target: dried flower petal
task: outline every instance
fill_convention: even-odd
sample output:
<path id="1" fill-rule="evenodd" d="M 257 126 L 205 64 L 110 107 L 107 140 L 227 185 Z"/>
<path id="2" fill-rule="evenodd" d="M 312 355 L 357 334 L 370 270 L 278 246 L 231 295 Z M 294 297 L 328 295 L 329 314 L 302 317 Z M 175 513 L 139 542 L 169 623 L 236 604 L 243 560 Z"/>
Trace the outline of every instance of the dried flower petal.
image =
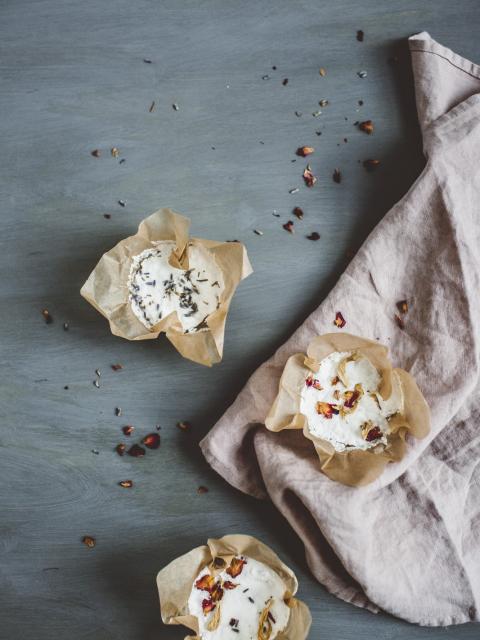
<path id="1" fill-rule="evenodd" d="M 241 558 L 233 557 L 230 564 L 225 572 L 233 578 L 235 578 L 242 573 L 243 567 L 247 562 L 245 559 Z"/>
<path id="2" fill-rule="evenodd" d="M 204 615 L 206 615 L 215 609 L 216 605 L 217 604 L 213 602 L 211 598 L 207 598 L 209 599 L 204 599 L 202 602 L 202 608 Z"/>
<path id="3" fill-rule="evenodd" d="M 360 122 L 358 126 L 360 130 L 370 135 L 371 134 L 373 133 L 374 127 L 372 120 L 368 120 L 366 121 Z"/>
<path id="4" fill-rule="evenodd" d="M 292 234 L 295 233 L 293 221 L 289 221 L 281 226 L 288 232 Z"/>
<path id="5" fill-rule="evenodd" d="M 408 301 L 406 300 L 401 300 L 396 303 L 397 309 L 398 309 L 400 313 L 405 314 L 408 312 Z"/>
<path id="6" fill-rule="evenodd" d="M 197 493 L 200 495 L 204 494 L 208 492 L 209 492 L 209 490 L 206 486 L 200 485 L 197 489 Z"/>
<path id="7" fill-rule="evenodd" d="M 368 159 L 363 161 L 363 165 L 366 170 L 371 172 L 375 170 L 379 165 L 380 164 L 380 160 L 374 159 Z"/>
<path id="8" fill-rule="evenodd" d="M 357 30 L 356 37 L 356 38 L 359 42 L 363 42 L 364 38 L 364 34 L 363 30 Z"/>
<path id="9" fill-rule="evenodd" d="M 324 77 L 325 76 L 327 72 L 326 73 L 325 67 L 324 69 L 323 67 L 319 69 L 319 72 L 320 76 Z"/>
<path id="10" fill-rule="evenodd" d="M 363 396 L 364 392 L 363 388 L 361 384 L 356 384 L 353 391 L 349 390 L 343 393 L 344 404 L 340 412 L 342 417 L 355 411 L 362 396 Z"/>
<path id="11" fill-rule="evenodd" d="M 125 454 L 126 450 L 126 445 L 122 443 L 120 443 L 116 446 L 115 450 L 119 456 L 123 456 Z"/>
<path id="12" fill-rule="evenodd" d="M 340 412 L 337 406 L 333 404 L 325 402 L 317 402 L 316 409 L 317 413 L 327 419 L 331 419 L 334 414 L 336 415 Z"/>
<path id="13" fill-rule="evenodd" d="M 340 170 L 337 168 L 335 168 L 332 177 L 334 182 L 338 184 L 341 182 L 342 176 Z"/>
<path id="14" fill-rule="evenodd" d="M 210 592 L 215 584 L 215 577 L 209 574 L 206 574 L 200 578 L 195 582 L 194 586 L 199 590 L 204 590 Z"/>
<path id="15" fill-rule="evenodd" d="M 42 312 L 41 312 L 44 318 L 46 324 L 50 324 L 53 322 L 53 318 L 47 309 L 43 309 Z"/>
<path id="16" fill-rule="evenodd" d="M 151 433 L 149 434 L 143 438 L 142 443 L 144 445 L 148 448 L 151 449 L 155 449 L 159 448 L 160 444 L 160 435 L 157 433 Z"/>
<path id="17" fill-rule="evenodd" d="M 94 548 L 96 544 L 96 539 L 90 536 L 84 536 L 82 539 L 83 544 L 90 548 Z"/>
<path id="18" fill-rule="evenodd" d="M 293 214 L 299 219 L 303 219 L 304 215 L 304 214 L 303 210 L 299 207 L 295 207 L 293 210 Z"/>
<path id="19" fill-rule="evenodd" d="M 312 387 L 318 390 L 322 390 L 322 388 L 320 384 L 318 379 L 314 378 L 311 374 L 306 378 L 305 383 L 307 387 Z"/>
<path id="20" fill-rule="evenodd" d="M 315 149 L 313 147 L 303 146 L 304 147 L 299 147 L 296 152 L 296 156 L 297 155 L 301 157 L 305 157 L 314 153 Z"/>
<path id="21" fill-rule="evenodd" d="M 303 173 L 303 177 L 306 185 L 308 187 L 312 187 L 316 183 L 317 179 L 313 174 L 309 165 L 308 164 Z"/>
<path id="22" fill-rule="evenodd" d="M 134 430 L 135 429 L 134 426 L 130 425 L 125 425 L 127 426 L 122 427 L 122 432 L 123 430 L 124 435 L 128 436 L 132 435 L 131 434 Z"/>
<path id="23" fill-rule="evenodd" d="M 117 158 L 119 155 L 119 149 L 115 147 L 112 147 L 110 152 L 112 157 Z"/>
<path id="24" fill-rule="evenodd" d="M 230 581 L 226 581 L 223 583 L 223 587 L 228 590 L 232 590 L 238 587 L 239 585 Z"/>
<path id="25" fill-rule="evenodd" d="M 343 316 L 341 312 L 337 311 L 335 316 L 334 325 L 338 328 L 342 328 L 346 325 L 346 321 Z"/>
<path id="26" fill-rule="evenodd" d="M 305 237 L 310 240 L 315 241 L 319 240 L 321 236 L 320 235 L 318 232 L 313 232 L 309 235 Z"/>
<path id="27" fill-rule="evenodd" d="M 133 481 L 131 480 L 124 480 L 117 483 L 123 488 L 132 488 L 133 486 Z"/>
<path id="28" fill-rule="evenodd" d="M 378 426 L 374 425 L 372 421 L 369 420 L 362 425 L 361 428 L 362 437 L 368 442 L 381 438 L 383 434 L 381 430 Z"/>
<path id="29" fill-rule="evenodd" d="M 145 454 L 145 449 L 142 447 L 136 444 L 135 444 L 131 446 L 127 453 L 131 456 L 134 457 L 143 457 Z"/>
<path id="30" fill-rule="evenodd" d="M 111 367 L 113 371 L 117 371 L 123 369 L 123 365 L 119 363 L 115 364 L 112 364 Z"/>
<path id="31" fill-rule="evenodd" d="M 180 421 L 179 423 L 178 421 L 176 427 L 183 431 L 189 431 L 191 428 L 191 423 L 190 423 L 187 421 Z"/>
<path id="32" fill-rule="evenodd" d="M 91 151 L 91 155 L 94 157 L 99 158 L 101 154 L 100 150 L 99 149 L 95 149 Z"/>

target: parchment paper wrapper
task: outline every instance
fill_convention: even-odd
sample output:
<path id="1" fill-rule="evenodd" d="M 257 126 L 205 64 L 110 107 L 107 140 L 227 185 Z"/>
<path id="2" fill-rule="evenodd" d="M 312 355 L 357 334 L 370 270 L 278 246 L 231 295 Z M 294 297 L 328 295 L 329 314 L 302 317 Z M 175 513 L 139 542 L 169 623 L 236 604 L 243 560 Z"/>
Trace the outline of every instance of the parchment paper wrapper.
<path id="1" fill-rule="evenodd" d="M 244 246 L 237 242 L 219 242 L 196 238 L 189 238 L 190 219 L 168 209 L 160 209 L 141 222 L 136 234 L 121 241 L 112 249 L 103 255 L 82 288 L 80 294 L 108 319 L 112 333 L 129 340 L 139 340 L 156 339 L 163 331 L 182 356 L 201 364 L 210 366 L 221 361 L 223 352 L 225 324 L 230 302 L 240 281 L 253 272 Z M 222 272 L 225 287 L 220 299 L 220 307 L 206 318 L 208 329 L 185 334 L 176 312 L 169 314 L 150 330 L 141 323 L 132 311 L 128 296 L 128 279 L 133 258 L 160 240 L 176 241 L 176 248 L 169 261 L 173 267 L 185 270 L 189 269 L 188 256 L 188 244 L 201 245 L 213 255 Z"/>
<path id="2" fill-rule="evenodd" d="M 161 614 L 164 623 L 175 625 L 181 624 L 194 631 L 196 635 L 185 636 L 185 640 L 199 640 L 198 619 L 188 613 L 188 601 L 195 579 L 202 569 L 208 565 L 213 573 L 219 573 L 225 566 L 219 568 L 215 566 L 215 559 L 223 559 L 228 565 L 234 556 L 243 555 L 248 556 L 269 566 L 284 581 L 291 613 L 287 627 L 275 637 L 279 640 L 306 640 L 311 624 L 311 616 L 308 607 L 294 596 L 298 588 L 298 583 L 294 574 L 278 557 L 271 549 L 253 537 L 245 535 L 228 535 L 218 539 L 209 539 L 206 545 L 197 548 L 173 561 L 157 574 L 157 585 L 159 593 Z"/>
<path id="3" fill-rule="evenodd" d="M 345 333 L 337 334 L 332 333 L 317 337 L 308 345 L 307 354 L 297 353 L 288 359 L 279 383 L 279 392 L 265 420 L 266 427 L 272 431 L 280 431 L 284 429 L 302 429 L 305 437 L 312 441 L 320 460 L 321 470 L 331 479 L 350 486 L 361 486 L 373 482 L 382 472 L 388 463 L 401 460 L 405 451 L 405 439 L 408 433 L 417 438 L 424 438 L 430 430 L 430 412 L 427 404 L 413 377 L 403 369 L 393 368 L 388 357 L 388 349 L 379 343 Z M 378 445 L 367 450 L 349 450 L 340 452 L 335 449 L 332 444 L 313 435 L 309 431 L 306 416 L 300 412 L 301 394 L 308 374 L 317 372 L 321 361 L 332 353 L 338 351 L 342 352 L 349 351 L 358 352 L 369 359 L 381 375 L 380 393 L 385 400 L 390 396 L 392 388 L 392 377 L 396 376 L 402 387 L 404 410 L 402 415 L 397 414 L 390 421 L 390 432 L 387 445 Z"/>

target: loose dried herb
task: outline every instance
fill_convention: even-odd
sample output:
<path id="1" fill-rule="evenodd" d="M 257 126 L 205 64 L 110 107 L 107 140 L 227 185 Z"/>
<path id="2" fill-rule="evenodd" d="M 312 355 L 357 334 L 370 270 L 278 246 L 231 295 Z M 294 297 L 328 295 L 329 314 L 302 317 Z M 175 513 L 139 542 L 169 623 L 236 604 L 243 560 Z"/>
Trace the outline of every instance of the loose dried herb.
<path id="1" fill-rule="evenodd" d="M 363 79 L 367 77 L 367 72 L 366 70 L 362 70 L 358 72 L 357 71 L 358 78 L 359 76 L 362 80 Z"/>
<path id="2" fill-rule="evenodd" d="M 370 135 L 373 133 L 374 127 L 372 120 L 368 120 L 359 123 L 358 126 L 360 130 Z"/>
<path id="3" fill-rule="evenodd" d="M 142 443 L 144 445 L 148 448 L 151 449 L 155 449 L 159 448 L 160 444 L 160 435 L 157 433 L 151 433 L 149 434 L 143 438 Z"/>
<path id="4" fill-rule="evenodd" d="M 99 149 L 95 149 L 91 151 L 91 155 L 94 157 L 99 158 L 101 155 L 101 153 Z"/>
<path id="5" fill-rule="evenodd" d="M 303 178 L 307 187 L 313 187 L 317 180 L 317 179 L 313 174 L 310 165 L 309 166 L 308 164 L 303 173 Z"/>
<path id="6" fill-rule="evenodd" d="M 397 309 L 398 309 L 400 313 L 405 314 L 408 312 L 408 301 L 406 300 L 401 300 L 396 303 Z"/>
<path id="7" fill-rule="evenodd" d="M 294 194 L 299 192 L 299 188 L 298 187 L 294 187 L 296 188 L 293 188 L 289 190 L 289 194 Z"/>
<path id="8" fill-rule="evenodd" d="M 191 428 L 191 423 L 186 421 L 179 421 L 181 422 L 177 422 L 176 426 L 181 430 L 187 432 L 185 431 L 189 431 Z"/>
<path id="9" fill-rule="evenodd" d="M 123 480 L 118 483 L 119 485 L 120 486 L 124 488 L 132 488 L 133 486 L 133 481 L 131 480 Z"/>
<path id="10" fill-rule="evenodd" d="M 312 147 L 306 146 L 302 146 L 304 147 L 299 147 L 296 151 L 296 155 L 301 157 L 305 157 L 314 153 L 315 149 Z"/>
<path id="11" fill-rule="evenodd" d="M 339 169 L 337 168 L 335 168 L 333 173 L 332 178 L 335 183 L 339 184 L 341 183 L 342 175 Z"/>
<path id="12" fill-rule="evenodd" d="M 257 235 L 262 236 L 265 234 L 263 232 L 257 229 L 254 229 L 254 233 Z"/>
<path id="13" fill-rule="evenodd" d="M 43 309 L 42 312 L 41 312 L 44 318 L 46 324 L 50 324 L 53 323 L 53 318 L 47 309 Z"/>
<path id="14" fill-rule="evenodd" d="M 311 234 L 306 236 L 308 240 L 317 241 L 320 239 L 321 235 L 317 232 L 312 232 Z"/>
<path id="15" fill-rule="evenodd" d="M 149 113 L 152 113 L 155 109 L 155 101 L 152 101 L 152 102 L 149 108 Z"/>
<path id="16" fill-rule="evenodd" d="M 172 106 L 172 108 L 176 111 L 180 110 L 179 109 L 179 107 L 177 103 L 173 103 Z"/>
<path id="17" fill-rule="evenodd" d="M 118 204 L 122 207 L 126 207 L 126 201 L 122 200 L 118 200 Z"/>
<path id="18" fill-rule="evenodd" d="M 293 209 L 293 213 L 298 219 L 302 220 L 304 216 L 304 213 L 302 209 L 298 206 Z"/>
<path id="19" fill-rule="evenodd" d="M 363 30 L 357 30 L 356 37 L 357 41 L 362 42 L 363 42 L 364 38 L 364 34 Z"/>
<path id="20" fill-rule="evenodd" d="M 84 536 L 82 539 L 83 544 L 90 548 L 94 548 L 96 544 L 96 539 L 90 536 Z"/>
<path id="21" fill-rule="evenodd" d="M 334 323 L 334 325 L 338 328 L 342 328 L 346 325 L 346 321 L 343 316 L 341 312 L 336 312 Z"/>
<path id="22" fill-rule="evenodd" d="M 209 492 L 209 490 L 206 486 L 200 485 L 197 489 L 197 493 L 200 495 L 204 494 L 208 492 Z"/>
<path id="23" fill-rule="evenodd" d="M 131 435 L 135 428 L 131 425 L 127 425 L 123 427 L 122 426 L 122 430 L 124 434 L 124 435 L 129 436 Z"/>
<path id="24" fill-rule="evenodd" d="M 123 369 L 123 365 L 119 363 L 115 363 L 117 364 L 112 364 L 111 367 L 113 371 L 118 371 L 122 369 Z"/>
<path id="25" fill-rule="evenodd" d="M 115 410 L 115 415 L 118 417 L 122 415 L 122 409 L 120 407 L 116 407 Z"/>
<path id="26" fill-rule="evenodd" d="M 141 457 L 145 456 L 145 449 L 137 444 L 133 444 L 130 448 L 127 453 L 131 456 L 134 457 Z"/>
<path id="27" fill-rule="evenodd" d="M 124 455 L 126 451 L 126 445 L 122 443 L 119 443 L 115 448 L 115 450 L 119 456 L 124 456 Z"/>
<path id="28" fill-rule="evenodd" d="M 293 234 L 295 233 L 293 220 L 292 222 L 291 220 L 286 223 L 282 225 L 285 230 L 290 233 Z"/>
<path id="29" fill-rule="evenodd" d="M 379 166 L 380 162 L 379 160 L 373 159 L 368 159 L 363 161 L 363 167 L 368 171 L 373 171 Z"/>

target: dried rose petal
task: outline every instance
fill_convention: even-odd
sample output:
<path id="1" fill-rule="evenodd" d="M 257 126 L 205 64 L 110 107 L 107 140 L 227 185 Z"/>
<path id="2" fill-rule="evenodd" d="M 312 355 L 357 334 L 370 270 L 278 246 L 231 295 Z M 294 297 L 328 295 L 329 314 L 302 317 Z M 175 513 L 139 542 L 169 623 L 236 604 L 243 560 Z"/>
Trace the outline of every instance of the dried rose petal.
<path id="1" fill-rule="evenodd" d="M 310 240 L 315 241 L 319 240 L 321 236 L 320 235 L 318 232 L 313 232 L 309 235 L 305 237 Z"/>
<path id="2" fill-rule="evenodd" d="M 119 485 L 120 486 L 124 488 L 131 488 L 133 485 L 133 481 L 131 480 L 123 480 L 118 483 Z"/>
<path id="3" fill-rule="evenodd" d="M 151 449 L 155 449 L 159 448 L 160 444 L 160 435 L 157 433 L 150 433 L 142 440 L 142 444 L 146 446 L 147 448 Z"/>
<path id="4" fill-rule="evenodd" d="M 232 590 L 238 587 L 239 585 L 230 581 L 226 581 L 223 583 L 223 587 L 228 590 Z"/>
<path id="5" fill-rule="evenodd" d="M 339 412 L 338 408 L 333 404 L 325 402 L 317 402 L 316 407 L 317 413 L 321 415 L 327 419 L 332 419 L 332 416 L 338 414 Z"/>
<path id="6" fill-rule="evenodd" d="M 359 400 L 363 395 L 364 392 L 361 384 L 356 384 L 353 391 L 347 391 L 343 393 L 344 401 L 344 409 L 355 409 L 357 404 Z"/>
<path id="7" fill-rule="evenodd" d="M 217 604 L 213 602 L 211 598 L 207 599 L 202 600 L 202 608 L 204 615 L 208 614 L 209 613 L 215 609 L 216 605 Z"/>
<path id="8" fill-rule="evenodd" d="M 94 157 L 99 158 L 101 154 L 100 150 L 96 149 L 95 149 L 91 151 L 91 155 Z"/>
<path id="9" fill-rule="evenodd" d="M 226 569 L 226 573 L 230 575 L 233 579 L 242 573 L 243 567 L 247 562 L 245 559 L 233 557 L 231 561 L 230 566 Z"/>
<path id="10" fill-rule="evenodd" d="M 338 328 L 342 328 L 346 325 L 346 321 L 343 316 L 341 312 L 337 311 L 335 316 L 334 325 Z"/>
<path id="11" fill-rule="evenodd" d="M 126 450 L 126 445 L 122 443 L 121 443 L 116 446 L 115 450 L 119 456 L 123 456 L 125 454 Z"/>
<path id="12" fill-rule="evenodd" d="M 131 425 L 125 425 L 127 426 L 122 427 L 122 432 L 123 430 L 124 435 L 129 436 L 131 435 L 135 428 Z"/>
<path id="13" fill-rule="evenodd" d="M 224 592 L 222 586 L 220 582 L 216 582 L 213 586 L 210 591 L 211 599 L 215 602 L 217 602 L 221 600 L 223 596 Z"/>
<path id="14" fill-rule="evenodd" d="M 44 318 L 46 324 L 50 324 L 53 322 L 53 318 L 47 309 L 43 309 L 42 312 L 41 312 Z"/>
<path id="15" fill-rule="evenodd" d="M 135 457 L 143 457 L 145 454 L 145 449 L 142 447 L 136 444 L 134 444 L 127 452 L 130 456 Z"/>
<path id="16" fill-rule="evenodd" d="M 210 490 L 205 486 L 201 485 L 197 488 L 197 493 L 201 495 L 206 493 Z"/>
<path id="17" fill-rule="evenodd" d="M 371 134 L 373 133 L 374 127 L 372 120 L 368 120 L 366 121 L 360 122 L 358 126 L 360 130 L 370 135 Z"/>
<path id="18" fill-rule="evenodd" d="M 288 222 L 282 225 L 285 230 L 292 234 L 295 233 L 293 221 L 288 221 Z"/>
<path id="19" fill-rule="evenodd" d="M 295 207 L 293 210 L 293 214 L 299 219 L 303 219 L 304 215 L 304 214 L 303 210 L 299 207 Z"/>
<path id="20" fill-rule="evenodd" d="M 342 176 L 340 170 L 337 168 L 335 168 L 332 177 L 334 182 L 338 184 L 341 182 Z"/>
<path id="21" fill-rule="evenodd" d="M 365 436 L 364 436 L 366 441 L 370 442 L 377 439 L 381 438 L 383 434 L 381 430 L 378 426 L 374 426 L 373 428 L 369 429 Z"/>
<path id="22" fill-rule="evenodd" d="M 408 312 L 408 301 L 406 300 L 401 300 L 396 303 L 397 309 L 398 309 L 400 313 L 405 314 Z"/>
<path id="23" fill-rule="evenodd" d="M 334 386 L 340 382 L 340 378 L 337 376 L 335 376 L 331 381 L 331 385 Z"/>
<path id="24" fill-rule="evenodd" d="M 372 171 L 376 169 L 379 165 L 380 164 L 380 160 L 374 159 L 368 159 L 363 161 L 363 164 L 364 168 L 368 171 Z"/>
<path id="25" fill-rule="evenodd" d="M 113 371 L 117 371 L 123 369 L 123 365 L 119 363 L 115 364 L 112 364 L 111 367 Z"/>
<path id="26" fill-rule="evenodd" d="M 314 153 L 315 149 L 313 147 L 303 146 L 304 147 L 299 147 L 296 152 L 296 156 L 297 155 L 301 157 L 305 157 Z"/>
<path id="27" fill-rule="evenodd" d="M 112 147 L 110 152 L 112 157 L 116 158 L 118 157 L 120 152 L 119 152 L 118 148 L 114 147 Z"/>
<path id="28" fill-rule="evenodd" d="M 195 583 L 195 587 L 199 590 L 204 590 L 210 592 L 215 584 L 215 577 L 209 574 L 205 574 L 205 575 L 198 579 Z"/>
<path id="29" fill-rule="evenodd" d="M 396 314 L 395 317 L 395 321 L 398 327 L 403 330 L 404 328 L 405 330 L 405 325 L 404 321 L 400 316 Z"/>
<path id="30" fill-rule="evenodd" d="M 319 74 L 323 77 L 325 76 L 327 72 L 326 73 L 325 67 L 324 69 L 323 67 L 319 69 Z"/>
<path id="31" fill-rule="evenodd" d="M 96 539 L 90 536 L 84 536 L 82 539 L 83 544 L 90 548 L 94 548 L 96 544 Z"/>
<path id="32" fill-rule="evenodd" d="M 306 169 L 304 170 L 303 175 L 304 180 L 307 187 L 313 187 L 317 180 L 317 179 L 313 174 L 311 170 L 310 165 L 307 165 Z"/>
<path id="33" fill-rule="evenodd" d="M 180 421 L 179 423 L 178 421 L 176 427 L 183 431 L 189 431 L 191 428 L 191 423 L 190 423 L 187 421 Z"/>

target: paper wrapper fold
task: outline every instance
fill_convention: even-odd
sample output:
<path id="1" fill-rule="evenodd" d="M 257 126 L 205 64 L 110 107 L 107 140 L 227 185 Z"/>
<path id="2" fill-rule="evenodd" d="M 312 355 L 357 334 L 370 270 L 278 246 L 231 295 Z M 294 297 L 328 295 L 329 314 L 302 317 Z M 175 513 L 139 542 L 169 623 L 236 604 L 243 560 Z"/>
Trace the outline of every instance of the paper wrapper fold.
<path id="1" fill-rule="evenodd" d="M 225 325 L 230 302 L 240 281 L 248 276 L 252 271 L 245 247 L 239 242 L 218 242 L 197 238 L 189 238 L 190 219 L 168 209 L 160 209 L 140 223 L 137 233 L 121 241 L 112 249 L 103 255 L 81 289 L 81 295 L 104 316 L 108 319 L 112 333 L 129 340 L 139 340 L 156 339 L 163 331 L 182 356 L 201 364 L 210 366 L 221 361 L 223 352 Z M 202 246 L 213 255 L 222 272 L 225 287 L 221 297 L 219 308 L 206 318 L 208 329 L 185 334 L 175 311 L 169 314 L 150 330 L 141 323 L 133 312 L 129 301 L 128 282 L 132 261 L 135 256 L 162 240 L 175 241 L 176 248 L 169 260 L 172 267 L 185 270 L 189 269 L 188 254 L 188 243 Z"/>
<path id="2" fill-rule="evenodd" d="M 298 588 L 298 583 L 294 574 L 278 557 L 270 548 L 251 536 L 237 534 L 224 536 L 220 539 L 209 539 L 206 545 L 196 548 L 173 561 L 157 574 L 157 585 L 159 593 L 161 614 L 163 622 L 170 625 L 185 625 L 197 635 L 186 636 L 185 640 L 198 640 L 199 628 L 197 618 L 188 613 L 188 601 L 194 581 L 202 569 L 208 566 L 213 573 L 221 571 L 214 563 L 220 559 L 229 564 L 234 556 L 244 555 L 263 563 L 275 571 L 284 582 L 289 595 L 288 604 L 291 610 L 288 626 L 277 636 L 277 640 L 305 640 L 311 625 L 311 617 L 309 609 L 305 604 L 294 597 Z"/>
<path id="3" fill-rule="evenodd" d="M 286 429 L 302 429 L 305 437 L 312 441 L 319 458 L 322 472 L 331 479 L 350 486 L 361 486 L 373 482 L 382 472 L 388 463 L 402 460 L 405 450 L 405 439 L 408 433 L 417 438 L 424 438 L 430 430 L 430 412 L 427 404 L 413 377 L 404 370 L 393 368 L 388 357 L 388 348 L 376 342 L 348 334 L 328 334 L 314 338 L 308 347 L 306 354 L 298 353 L 288 359 L 279 383 L 279 392 L 265 420 L 265 426 L 271 431 L 280 431 Z M 308 374 L 317 372 L 321 361 L 332 353 L 341 351 L 357 352 L 369 359 L 381 375 L 380 393 L 385 400 L 390 396 L 392 388 L 392 377 L 396 376 L 402 387 L 404 410 L 402 415 L 396 414 L 390 422 L 391 432 L 388 437 L 388 445 L 378 445 L 367 450 L 355 450 L 339 452 L 330 443 L 311 434 L 309 430 L 306 417 L 300 412 L 301 396 Z"/>

